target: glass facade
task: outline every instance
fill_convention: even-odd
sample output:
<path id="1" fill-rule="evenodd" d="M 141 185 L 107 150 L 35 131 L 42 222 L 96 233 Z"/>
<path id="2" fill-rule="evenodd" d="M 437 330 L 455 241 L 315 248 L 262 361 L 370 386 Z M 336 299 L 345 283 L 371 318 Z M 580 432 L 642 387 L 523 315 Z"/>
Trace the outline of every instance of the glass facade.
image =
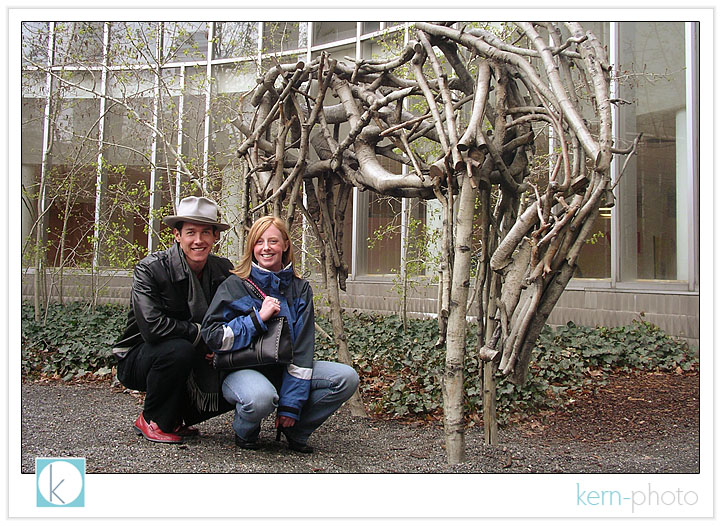
<path id="1" fill-rule="evenodd" d="M 53 199 L 49 222 L 49 261 L 69 261 L 78 266 L 90 265 L 93 236 L 114 237 L 114 245 L 97 260 L 101 266 L 123 267 L 160 243 L 159 219 L 179 195 L 185 195 L 201 184 L 211 195 L 232 196 L 240 183 L 241 167 L 234 151 L 243 138 L 231 115 L 249 123 L 254 111 L 243 98 L 255 85 L 259 73 L 279 60 L 287 64 L 326 51 L 333 57 L 377 58 L 401 48 L 407 37 L 403 22 L 328 22 L 88 22 L 24 23 L 22 49 L 22 151 L 24 198 L 30 211 L 38 200 L 40 173 L 49 172 Z M 689 191 L 698 175 L 691 170 L 689 138 L 699 121 L 694 109 L 687 107 L 689 96 L 698 89 L 689 73 L 689 22 L 596 22 L 591 27 L 609 49 L 615 73 L 616 97 L 632 103 L 614 106 L 615 146 L 625 148 L 642 132 L 639 150 L 621 175 L 621 166 L 615 165 L 616 200 L 603 210 L 580 257 L 576 281 L 584 286 L 618 287 L 653 286 L 658 288 L 696 286 L 695 268 L 696 196 Z M 403 261 L 425 259 L 431 263 L 412 268 L 413 275 L 434 275 L 434 234 L 440 222 L 435 203 L 383 197 L 355 190 L 346 215 L 344 258 L 356 278 L 384 279 L 400 270 Z M 67 83 L 52 79 L 38 69 L 50 60 Z M 539 136 L 537 151 L 554 152 L 554 137 Z M 408 238 L 428 240 L 428 251 L 403 241 Z M 534 167 L 536 176 L 546 177 L 548 165 Z M 32 222 L 29 215 L 22 220 L 25 236 Z M 402 168 L 391 161 L 384 167 L 394 173 Z"/>
<path id="2" fill-rule="evenodd" d="M 619 272 L 621 281 L 648 280 L 686 281 L 689 277 L 688 246 L 688 222 L 692 220 L 690 198 L 686 191 L 688 174 L 686 149 L 689 127 L 686 100 L 685 28 L 683 23 L 659 22 L 627 22 L 619 25 L 619 97 L 633 104 L 624 105 L 619 111 L 618 136 L 622 143 L 630 144 L 639 133 L 643 133 L 638 154 L 620 179 L 618 197 L 620 230 Z"/>
<path id="3" fill-rule="evenodd" d="M 216 59 L 223 59 L 245 57 L 254 57 L 258 51 L 258 38 L 259 24 L 255 22 L 215 22 L 213 56 Z"/>
<path id="4" fill-rule="evenodd" d="M 357 34 L 357 23 L 345 21 L 343 22 L 318 22 L 313 24 L 313 45 L 318 45 L 331 43 L 351 38 L 355 38 Z"/>

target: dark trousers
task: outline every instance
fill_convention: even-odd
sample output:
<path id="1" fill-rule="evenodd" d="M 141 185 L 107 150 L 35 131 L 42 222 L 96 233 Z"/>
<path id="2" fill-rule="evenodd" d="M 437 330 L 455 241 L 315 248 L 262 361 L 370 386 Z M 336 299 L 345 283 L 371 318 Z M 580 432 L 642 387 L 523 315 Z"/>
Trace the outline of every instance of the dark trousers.
<path id="1" fill-rule="evenodd" d="M 146 392 L 143 413 L 147 422 L 153 421 L 165 432 L 172 432 L 181 422 L 189 425 L 199 422 L 232 409 L 223 399 L 218 411 L 201 413 L 192 404 L 187 393 L 186 384 L 198 351 L 191 343 L 183 339 L 170 339 L 155 344 L 143 343 L 130 350 L 126 356 L 118 362 L 118 380 L 127 388 Z"/>

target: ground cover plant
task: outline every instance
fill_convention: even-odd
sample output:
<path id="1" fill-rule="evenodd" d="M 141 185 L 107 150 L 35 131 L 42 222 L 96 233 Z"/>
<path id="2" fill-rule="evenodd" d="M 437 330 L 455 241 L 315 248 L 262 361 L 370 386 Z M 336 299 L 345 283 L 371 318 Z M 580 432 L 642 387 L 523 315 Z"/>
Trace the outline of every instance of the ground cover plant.
<path id="1" fill-rule="evenodd" d="M 501 374 L 497 374 L 497 412 L 499 422 L 503 424 L 514 414 L 532 412 L 565 404 L 577 392 L 586 388 L 604 385 L 607 377 L 615 372 L 656 371 L 688 371 L 698 368 L 698 359 L 686 343 L 670 336 L 651 323 L 641 320 L 622 327 L 583 327 L 571 323 L 558 327 L 545 326 L 535 344 L 528 380 L 523 386 L 518 386 Z M 344 323 L 349 336 L 349 349 L 362 379 L 361 389 L 365 402 L 376 416 L 440 419 L 442 411 L 441 387 L 439 382 L 444 370 L 444 350 L 434 346 L 437 336 L 435 319 L 410 319 L 405 333 L 400 317 L 358 314 L 346 317 Z M 465 359 L 465 397 L 467 422 L 481 422 L 482 408 L 481 360 L 472 352 L 467 352 Z M 317 354 L 332 357 L 330 341 L 317 341 Z M 471 325 L 467 338 L 467 349 L 475 349 L 475 327 Z"/>
<path id="2" fill-rule="evenodd" d="M 112 304 L 92 306 L 82 303 L 77 302 L 62 304 L 50 304 L 39 322 L 35 321 L 33 304 L 23 302 L 21 310 L 21 320 L 22 373 L 24 378 L 50 377 L 67 381 L 90 374 L 97 376 L 109 375 L 116 361 L 110 348 L 124 328 L 128 310 L 127 306 Z"/>
<path id="3" fill-rule="evenodd" d="M 622 327 L 582 327 L 571 323 L 558 327 L 545 326 L 535 344 L 529 377 L 523 386 L 517 386 L 500 374 L 497 378 L 497 411 L 500 424 L 506 423 L 513 415 L 524 414 L 565 404 L 580 390 L 604 385 L 606 378 L 616 372 L 655 371 L 684 372 L 698 368 L 698 359 L 685 342 L 671 337 L 653 324 L 641 320 Z M 419 420 L 439 420 L 442 415 L 441 379 L 444 368 L 444 349 L 434 345 L 438 337 L 438 326 L 435 319 L 410 319 L 404 324 L 400 317 L 353 313 L 343 316 L 350 353 L 362 380 L 360 388 L 365 404 L 372 415 L 379 418 L 403 418 Z M 66 381 L 85 377 L 108 378 L 115 363 L 110 348 L 125 324 L 127 307 L 119 305 L 88 306 L 80 303 L 50 306 L 45 323 L 35 321 L 32 305 L 22 305 L 22 375 L 26 379 L 52 378 Z M 482 407 L 481 360 L 471 351 L 466 353 L 465 374 L 465 400 L 469 426 L 481 421 Z M 318 331 L 316 345 L 318 359 L 335 359 L 334 340 Z M 331 323 L 320 314 L 316 320 L 326 333 L 331 333 Z M 467 349 L 474 349 L 476 337 L 472 325 L 467 336 Z"/>

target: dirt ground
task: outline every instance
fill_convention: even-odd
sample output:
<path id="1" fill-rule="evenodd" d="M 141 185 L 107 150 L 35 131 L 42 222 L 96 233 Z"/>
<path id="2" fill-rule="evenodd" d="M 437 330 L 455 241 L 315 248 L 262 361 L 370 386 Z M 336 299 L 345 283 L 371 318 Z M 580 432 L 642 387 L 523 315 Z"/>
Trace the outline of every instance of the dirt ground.
<path id="1" fill-rule="evenodd" d="M 241 450 L 234 445 L 230 412 L 197 425 L 202 435 L 181 445 L 154 444 L 133 433 L 132 424 L 142 408 L 142 395 L 105 382 L 70 384 L 51 382 L 25 382 L 22 386 L 22 450 L 10 453 L 20 455 L 23 473 L 33 473 L 35 457 L 86 457 L 88 473 L 650 473 L 698 473 L 700 468 L 700 386 L 698 373 L 680 373 L 617 375 L 578 395 L 565 407 L 528 416 L 500 429 L 498 446 L 486 446 L 482 426 L 469 427 L 465 434 L 467 458 L 461 464 L 447 464 L 442 424 L 352 417 L 344 406 L 311 437 L 310 443 L 316 450 L 311 456 L 289 451 L 283 442 L 276 442 L 271 418 L 263 422 L 260 451 Z"/>

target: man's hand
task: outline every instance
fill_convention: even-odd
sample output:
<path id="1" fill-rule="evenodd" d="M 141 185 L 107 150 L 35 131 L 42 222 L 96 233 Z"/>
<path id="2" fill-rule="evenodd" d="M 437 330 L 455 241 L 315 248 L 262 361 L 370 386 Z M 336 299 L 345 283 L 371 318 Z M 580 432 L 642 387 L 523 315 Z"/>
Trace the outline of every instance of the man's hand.
<path id="1" fill-rule="evenodd" d="M 208 364 L 212 364 L 213 360 L 214 353 L 212 352 L 204 355 L 205 359 L 210 363 Z"/>

